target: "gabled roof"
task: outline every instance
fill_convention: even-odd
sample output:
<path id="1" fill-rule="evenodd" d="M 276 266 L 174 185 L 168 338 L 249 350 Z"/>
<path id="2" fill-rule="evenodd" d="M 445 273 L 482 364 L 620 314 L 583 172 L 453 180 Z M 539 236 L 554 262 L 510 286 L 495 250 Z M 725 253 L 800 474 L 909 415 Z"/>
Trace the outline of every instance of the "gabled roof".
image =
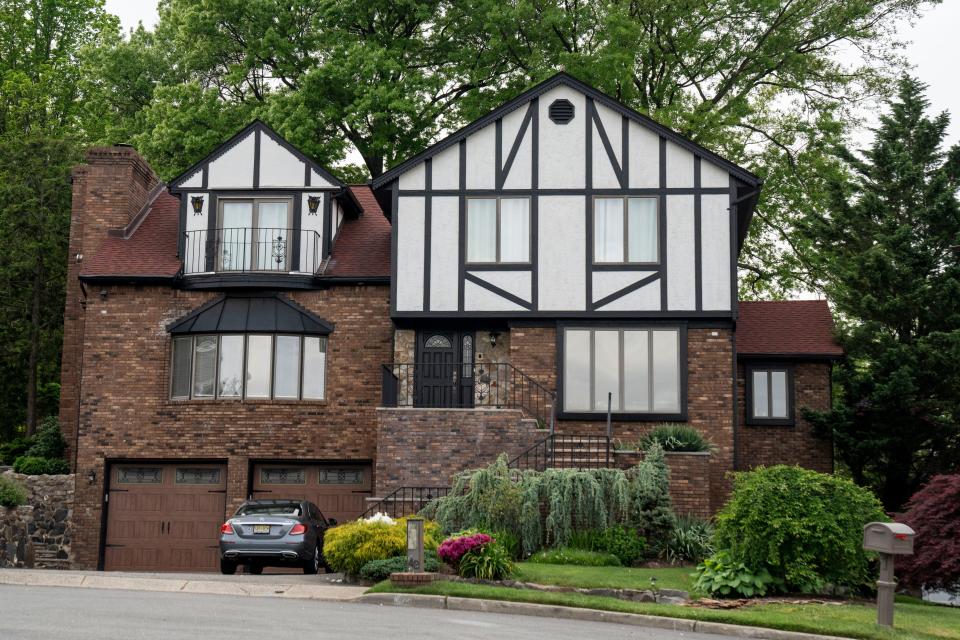
<path id="1" fill-rule="evenodd" d="M 280 294 L 228 294 L 203 305 L 167 327 L 167 331 L 172 334 L 218 333 L 236 333 L 257 332 L 326 335 L 332 332 L 334 326 Z"/>
<path id="2" fill-rule="evenodd" d="M 199 161 L 170 181 L 170 189 L 177 190 L 182 183 L 202 169 L 205 164 L 215 161 L 252 133 L 258 130 L 271 138 L 333 185 L 343 188 L 344 184 L 318 163 L 304 154 L 261 120 L 256 119 L 225 142 L 221 144 Z"/>
<path id="3" fill-rule="evenodd" d="M 180 200 L 167 192 L 161 183 L 154 194 L 130 225 L 120 233 L 107 235 L 94 255 L 86 257 L 79 274 L 81 279 L 88 280 L 122 279 L 127 277 L 141 279 L 145 278 L 173 280 L 180 272 L 181 262 L 177 255 Z"/>
<path id="4" fill-rule="evenodd" d="M 373 278 L 378 279 L 389 278 L 391 274 L 391 228 L 369 186 L 365 185 L 349 186 L 349 191 L 362 208 L 362 212 L 358 217 L 345 219 L 335 240 L 330 257 L 322 277 L 334 279 L 341 278 Z"/>
<path id="5" fill-rule="evenodd" d="M 843 356 L 843 350 L 834 337 L 833 320 L 826 300 L 791 300 L 787 301 L 743 301 L 739 303 L 739 316 L 736 328 L 736 349 L 738 356 L 754 356 L 819 357 L 838 358 Z"/>
<path id="6" fill-rule="evenodd" d="M 594 88 L 565 72 L 559 72 L 550 78 L 536 85 L 482 117 L 465 126 L 438 142 L 386 172 L 371 182 L 371 186 L 376 190 L 397 179 L 400 175 L 424 160 L 432 157 L 533 99 L 560 85 L 567 85 L 634 121 L 651 129 L 668 140 L 723 167 L 732 174 L 749 185 L 760 186 L 763 182 L 758 176 L 700 145 L 646 115 L 642 114 Z"/>

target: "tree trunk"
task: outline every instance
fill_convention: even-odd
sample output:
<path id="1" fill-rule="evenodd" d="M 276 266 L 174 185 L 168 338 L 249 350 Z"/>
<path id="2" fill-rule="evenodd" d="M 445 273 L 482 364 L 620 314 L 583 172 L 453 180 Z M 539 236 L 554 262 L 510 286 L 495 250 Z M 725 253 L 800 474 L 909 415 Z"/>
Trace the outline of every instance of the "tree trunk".
<path id="1" fill-rule="evenodd" d="M 375 179 L 384 173 L 384 158 L 381 156 L 368 156 L 364 155 L 363 158 L 366 165 L 371 174 L 371 178 Z"/>
<path id="2" fill-rule="evenodd" d="M 42 277 L 39 259 L 35 266 L 31 305 L 30 324 L 30 349 L 28 361 L 27 400 L 26 414 L 27 422 L 27 435 L 31 437 L 35 433 L 37 422 L 37 398 L 38 392 L 37 383 L 40 340 L 41 304 L 40 304 Z"/>

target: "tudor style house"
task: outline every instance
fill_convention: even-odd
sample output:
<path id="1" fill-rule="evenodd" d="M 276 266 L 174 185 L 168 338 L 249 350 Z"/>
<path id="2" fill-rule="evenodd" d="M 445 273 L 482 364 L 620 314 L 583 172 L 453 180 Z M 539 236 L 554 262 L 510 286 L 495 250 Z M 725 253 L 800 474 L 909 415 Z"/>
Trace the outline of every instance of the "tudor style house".
<path id="1" fill-rule="evenodd" d="M 831 442 L 817 438 L 801 412 L 830 406 L 830 363 L 841 356 L 825 301 L 738 302 L 736 262 L 763 183 L 752 174 L 564 73 L 545 81 L 365 185 L 347 186 L 260 121 L 253 123 L 166 185 L 129 146 L 92 149 L 75 172 L 62 375 L 61 417 L 76 470 L 74 565 L 91 569 L 214 570 L 217 525 L 247 497 L 306 497 L 339 521 L 398 504 L 415 505 L 445 489 L 454 473 L 488 463 L 504 452 L 517 468 L 627 466 L 638 454 L 621 451 L 657 423 L 687 423 L 700 431 L 712 444 L 711 452 L 668 455 L 676 510 L 707 517 L 724 502 L 730 471 L 781 462 L 832 470 Z"/>

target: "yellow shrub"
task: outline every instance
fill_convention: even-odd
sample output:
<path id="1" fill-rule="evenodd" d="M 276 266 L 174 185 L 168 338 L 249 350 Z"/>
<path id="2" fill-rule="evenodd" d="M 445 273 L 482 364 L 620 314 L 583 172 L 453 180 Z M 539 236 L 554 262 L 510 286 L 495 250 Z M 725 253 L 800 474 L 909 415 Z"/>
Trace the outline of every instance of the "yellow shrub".
<path id="1" fill-rule="evenodd" d="M 326 561 L 333 570 L 356 575 L 365 563 L 372 561 L 406 555 L 406 518 L 396 520 L 394 524 L 374 521 L 358 520 L 331 528 L 325 534 L 323 551 Z M 424 527 L 424 550 L 436 550 L 442 537 L 439 526 L 436 522 L 426 520 Z"/>

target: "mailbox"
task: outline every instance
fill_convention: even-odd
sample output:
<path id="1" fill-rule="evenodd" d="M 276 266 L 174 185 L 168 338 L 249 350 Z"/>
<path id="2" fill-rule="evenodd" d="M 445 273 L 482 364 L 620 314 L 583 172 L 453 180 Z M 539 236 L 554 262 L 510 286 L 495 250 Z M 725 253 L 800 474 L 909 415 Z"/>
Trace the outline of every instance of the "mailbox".
<path id="1" fill-rule="evenodd" d="M 863 549 L 877 551 L 881 553 L 896 555 L 913 555 L 913 545 L 915 533 L 909 526 L 901 523 L 889 523 L 873 522 L 864 526 Z"/>

